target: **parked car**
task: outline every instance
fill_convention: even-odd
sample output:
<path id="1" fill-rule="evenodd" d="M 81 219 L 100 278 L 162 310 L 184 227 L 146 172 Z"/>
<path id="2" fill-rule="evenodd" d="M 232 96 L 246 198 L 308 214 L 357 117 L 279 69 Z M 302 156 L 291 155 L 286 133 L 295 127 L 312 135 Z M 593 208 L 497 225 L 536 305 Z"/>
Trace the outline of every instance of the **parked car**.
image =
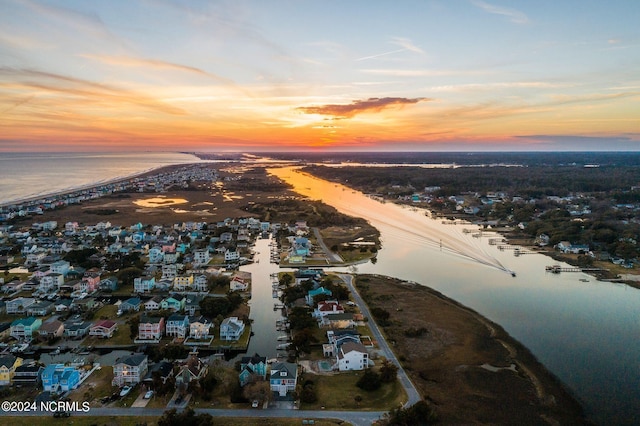
<path id="1" fill-rule="evenodd" d="M 123 397 L 129 394 L 132 389 L 132 387 L 127 385 L 122 388 L 119 395 L 121 396 L 119 397 Z"/>
<path id="2" fill-rule="evenodd" d="M 259 401 L 257 400 L 253 400 L 252 404 L 252 408 L 258 408 L 259 404 Z"/>
<path id="3" fill-rule="evenodd" d="M 150 390 L 146 392 L 144 396 L 144 399 L 149 399 L 153 397 L 154 393 L 154 391 L 152 390 Z"/>

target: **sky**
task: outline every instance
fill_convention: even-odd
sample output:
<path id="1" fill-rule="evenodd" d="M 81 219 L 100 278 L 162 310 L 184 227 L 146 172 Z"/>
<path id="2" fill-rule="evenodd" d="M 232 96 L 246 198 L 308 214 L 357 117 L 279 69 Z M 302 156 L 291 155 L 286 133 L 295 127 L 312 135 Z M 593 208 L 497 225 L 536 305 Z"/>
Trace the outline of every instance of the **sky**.
<path id="1" fill-rule="evenodd" d="M 249 151 L 302 150 L 399 151 L 640 150 L 640 1 L 632 0 L 415 0 L 273 0 L 183 1 L 161 0 L 0 0 L 0 151 Z"/>

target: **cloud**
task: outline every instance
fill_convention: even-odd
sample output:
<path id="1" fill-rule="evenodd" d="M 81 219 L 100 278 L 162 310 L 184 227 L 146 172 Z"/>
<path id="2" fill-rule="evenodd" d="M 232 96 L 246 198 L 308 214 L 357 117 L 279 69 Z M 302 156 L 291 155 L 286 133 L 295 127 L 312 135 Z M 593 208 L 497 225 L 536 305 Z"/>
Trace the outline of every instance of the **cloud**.
<path id="1" fill-rule="evenodd" d="M 424 54 L 423 50 L 414 44 L 409 39 L 405 38 L 398 37 L 394 37 L 391 42 L 391 43 L 400 47 L 400 49 L 396 49 L 377 54 L 367 56 L 356 59 L 356 61 L 362 61 L 386 56 L 407 51 L 410 51 L 415 53 Z"/>
<path id="2" fill-rule="evenodd" d="M 319 106 L 303 107 L 295 108 L 307 114 L 318 114 L 335 116 L 341 118 L 349 118 L 361 113 L 370 112 L 378 112 L 392 106 L 402 106 L 410 104 L 415 104 L 422 101 L 428 101 L 431 99 L 425 98 L 409 98 L 386 97 L 382 98 L 370 98 L 366 100 L 356 100 L 348 104 L 328 104 Z"/>
<path id="3" fill-rule="evenodd" d="M 506 17 L 512 22 L 518 24 L 527 24 L 529 21 L 528 17 L 522 12 L 514 9 L 506 8 L 490 4 L 480 0 L 471 0 L 471 3 L 489 13 L 494 14 L 501 15 Z"/>

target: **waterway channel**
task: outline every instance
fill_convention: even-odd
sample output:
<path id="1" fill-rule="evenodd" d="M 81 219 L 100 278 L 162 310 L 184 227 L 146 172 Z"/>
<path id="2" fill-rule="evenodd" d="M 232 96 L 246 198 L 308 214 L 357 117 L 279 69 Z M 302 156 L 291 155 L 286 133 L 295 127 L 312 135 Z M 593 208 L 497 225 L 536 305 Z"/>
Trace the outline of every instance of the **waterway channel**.
<path id="1" fill-rule="evenodd" d="M 556 262 L 538 253 L 515 257 L 512 250 L 500 250 L 488 240 L 497 234 L 483 232 L 482 236 L 464 230 L 478 229 L 470 224 L 444 225 L 441 220 L 432 219 L 421 210 L 376 201 L 357 191 L 298 172 L 293 167 L 269 169 L 269 171 L 293 186 L 296 192 L 313 199 L 320 200 L 346 214 L 365 218 L 381 232 L 382 248 L 377 255 L 377 262 L 358 265 L 357 272 L 380 274 L 417 282 L 435 289 L 475 310 L 500 325 L 528 348 L 547 368 L 564 382 L 584 406 L 590 419 L 600 424 L 615 425 L 640 424 L 640 291 L 624 285 L 602 282 L 582 273 L 552 274 L 544 271 L 546 266 Z"/>

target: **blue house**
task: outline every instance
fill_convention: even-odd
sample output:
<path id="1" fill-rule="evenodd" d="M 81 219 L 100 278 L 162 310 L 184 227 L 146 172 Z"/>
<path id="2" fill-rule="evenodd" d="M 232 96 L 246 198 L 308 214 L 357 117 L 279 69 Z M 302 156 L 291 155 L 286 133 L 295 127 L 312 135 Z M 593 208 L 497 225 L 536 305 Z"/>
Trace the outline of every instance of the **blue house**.
<path id="1" fill-rule="evenodd" d="M 239 379 L 241 387 L 256 380 L 262 380 L 266 379 L 267 369 L 266 357 L 261 357 L 257 353 L 250 357 L 243 357 L 241 360 Z"/>
<path id="2" fill-rule="evenodd" d="M 44 391 L 57 392 L 64 392 L 75 389 L 78 387 L 80 380 L 80 373 L 75 367 L 66 366 L 63 364 L 52 364 L 47 366 L 42 373 L 42 383 Z"/>
<path id="3" fill-rule="evenodd" d="M 308 305 L 313 306 L 314 304 L 314 297 L 322 294 L 323 295 L 331 296 L 332 294 L 333 293 L 329 290 L 322 287 L 317 288 L 319 289 L 310 290 L 306 297 L 306 301 Z"/>

